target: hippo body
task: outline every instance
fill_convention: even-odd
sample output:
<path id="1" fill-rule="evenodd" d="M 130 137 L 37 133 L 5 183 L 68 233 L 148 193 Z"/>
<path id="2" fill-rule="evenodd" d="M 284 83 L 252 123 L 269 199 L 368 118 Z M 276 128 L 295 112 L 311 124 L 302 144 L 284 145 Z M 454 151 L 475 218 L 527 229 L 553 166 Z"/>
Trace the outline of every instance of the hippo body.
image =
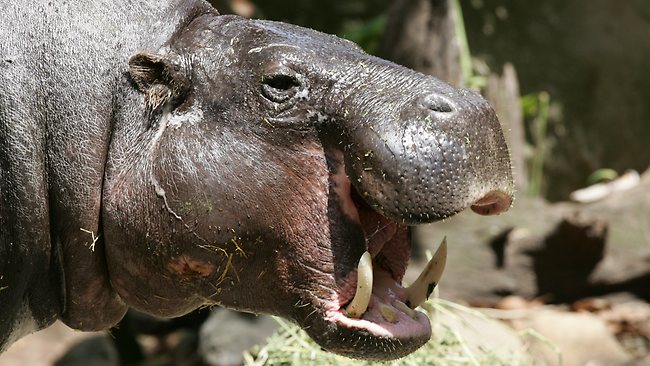
<path id="1" fill-rule="evenodd" d="M 369 55 L 350 42 L 292 25 L 220 15 L 208 4 L 198 0 L 73 2 L 56 0 L 24 2 L 3 0 L 0 31 L 0 195 L 0 351 L 20 337 L 61 320 L 73 328 L 83 330 L 107 329 L 119 321 L 129 306 L 156 316 L 175 317 L 204 305 L 217 304 L 245 311 L 275 314 L 298 322 L 322 347 L 353 357 L 392 359 L 412 352 L 431 337 L 427 319 L 423 314 L 390 322 L 376 319 L 378 304 L 404 298 L 401 282 L 409 257 L 408 226 L 444 219 L 470 206 L 480 214 L 495 214 L 509 208 L 513 191 L 507 147 L 494 112 L 480 96 Z M 391 284 L 380 285 L 361 319 L 348 318 L 343 307 L 354 296 L 357 262 L 366 249 L 372 254 L 375 270 Z"/>

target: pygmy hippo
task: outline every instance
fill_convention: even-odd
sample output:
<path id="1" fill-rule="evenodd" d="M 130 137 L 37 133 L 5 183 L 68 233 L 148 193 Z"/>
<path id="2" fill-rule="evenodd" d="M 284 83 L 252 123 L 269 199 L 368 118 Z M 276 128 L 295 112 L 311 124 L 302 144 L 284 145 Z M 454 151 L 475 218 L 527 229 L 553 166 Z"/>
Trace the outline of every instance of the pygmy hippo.
<path id="1" fill-rule="evenodd" d="M 295 321 L 325 349 L 352 357 L 387 360 L 404 356 L 424 344 L 431 336 L 430 322 L 423 313 L 414 310 L 426 297 L 439 278 L 444 259 L 438 254 L 416 287 L 401 286 L 410 255 L 409 227 L 446 218 L 470 206 L 477 214 L 499 214 L 511 205 L 513 189 L 509 155 L 498 120 L 484 99 L 473 91 L 456 89 L 443 82 L 367 54 L 351 42 L 289 24 L 222 15 L 201 0 L 0 1 L 3 9 L 0 26 L 0 319 L 0 349 L 6 349 L 15 339 L 61 320 L 74 329 L 103 330 L 119 322 L 128 307 L 161 317 L 175 317 L 212 303 L 249 312 L 275 314 Z"/>

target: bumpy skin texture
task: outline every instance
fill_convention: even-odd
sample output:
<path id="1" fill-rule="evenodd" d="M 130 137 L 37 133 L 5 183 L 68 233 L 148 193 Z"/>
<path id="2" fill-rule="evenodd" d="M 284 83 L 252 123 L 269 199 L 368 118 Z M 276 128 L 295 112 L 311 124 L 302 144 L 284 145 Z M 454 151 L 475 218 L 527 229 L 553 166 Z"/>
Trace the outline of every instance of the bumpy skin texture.
<path id="1" fill-rule="evenodd" d="M 117 323 L 128 306 L 159 316 L 180 316 L 202 305 L 218 303 L 236 309 L 275 314 L 295 320 L 326 348 L 352 356 L 382 359 L 399 357 L 422 345 L 420 340 L 398 347 L 396 341 L 382 340 L 323 321 L 324 305 L 342 285 L 366 249 L 363 228 L 351 215 L 333 177 L 345 170 L 356 191 L 370 207 L 392 220 L 414 225 L 448 217 L 495 191 L 510 205 L 512 182 L 507 149 L 495 114 L 480 96 L 366 54 L 350 42 L 287 24 L 219 15 L 203 1 L 140 2 L 98 1 L 88 5 L 56 1 L 16 2 L 1 0 L 6 11 L 0 31 L 0 127 L 0 346 L 5 347 L 22 335 L 47 326 L 59 317 L 78 330 L 102 329 Z"/>

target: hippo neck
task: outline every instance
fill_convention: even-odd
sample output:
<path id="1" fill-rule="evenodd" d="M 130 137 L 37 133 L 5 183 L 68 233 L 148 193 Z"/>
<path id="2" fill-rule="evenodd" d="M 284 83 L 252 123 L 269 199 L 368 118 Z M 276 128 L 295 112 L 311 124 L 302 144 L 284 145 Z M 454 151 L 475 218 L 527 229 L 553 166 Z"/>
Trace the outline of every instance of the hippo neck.
<path id="1" fill-rule="evenodd" d="M 53 243 L 60 243 L 61 262 L 64 275 L 64 307 L 61 317 L 66 324 L 77 329 L 94 330 L 107 328 L 121 319 L 127 307 L 111 286 L 105 255 L 105 243 L 102 236 L 101 211 L 104 171 L 111 142 L 116 105 L 125 102 L 118 99 L 123 83 L 128 57 L 140 49 L 158 50 L 180 29 L 184 28 L 196 16 L 214 11 L 208 4 L 200 0 L 188 1 L 173 0 L 167 3 L 152 1 L 143 3 L 142 8 L 133 13 L 119 9 L 121 35 L 117 38 L 103 33 L 87 43 L 86 62 L 103 71 L 104 79 L 93 79 L 97 71 L 79 76 L 79 81 L 70 85 L 85 85 L 83 90 L 68 90 L 87 100 L 82 105 L 91 105 L 90 110 L 74 105 L 68 105 L 71 109 L 66 115 L 74 114 L 80 117 L 67 120 L 71 131 L 78 131 L 78 137 L 48 144 L 53 148 L 48 155 L 53 157 L 49 167 L 50 182 L 58 189 L 50 190 Z M 134 6 L 127 1 L 118 1 L 117 6 Z M 111 57 L 105 57 L 104 49 L 115 50 Z M 74 158 L 69 154 L 70 150 L 84 152 Z M 117 3 L 110 0 L 111 8 Z M 74 32 L 83 32 L 82 28 Z"/>
<path id="2" fill-rule="evenodd" d="M 5 16 L 0 31 L 3 58 L 8 57 L 0 82 L 0 88 L 9 92 L 11 103 L 0 97 L 0 132 L 7 137 L 0 140 L 0 158 L 7 161 L 0 165 L 0 280 L 0 349 L 6 348 L 14 340 L 25 334 L 50 325 L 58 316 L 71 327 L 83 330 L 103 329 L 119 322 L 127 307 L 112 289 L 106 264 L 101 223 L 101 206 L 104 171 L 112 134 L 114 106 L 122 102 L 116 96 L 125 74 L 128 56 L 143 48 L 158 50 L 175 32 L 196 16 L 215 11 L 203 0 L 162 2 L 150 0 L 139 3 L 123 0 L 80 2 L 38 0 L 27 3 L 0 0 L 3 7 L 8 7 L 8 14 L 21 14 L 20 18 Z"/>

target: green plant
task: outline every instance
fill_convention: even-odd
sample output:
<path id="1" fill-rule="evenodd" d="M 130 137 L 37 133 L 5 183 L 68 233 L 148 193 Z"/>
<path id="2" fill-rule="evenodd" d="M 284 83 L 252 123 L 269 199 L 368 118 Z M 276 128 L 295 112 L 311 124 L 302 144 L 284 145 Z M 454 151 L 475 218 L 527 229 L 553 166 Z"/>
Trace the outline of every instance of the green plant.
<path id="1" fill-rule="evenodd" d="M 387 15 L 380 15 L 366 22 L 360 23 L 351 23 L 344 27 L 344 31 L 339 36 L 347 39 L 358 44 L 369 54 L 375 54 L 378 48 L 386 26 Z"/>
<path id="2" fill-rule="evenodd" d="M 549 120 L 550 100 L 550 96 L 546 91 L 536 93 L 532 93 L 521 97 L 521 103 L 525 121 L 529 121 L 528 128 L 532 147 L 529 160 L 529 186 L 528 195 L 534 197 L 542 195 L 542 189 L 545 158 L 547 154 L 548 146 L 548 139 L 547 132 Z"/>

